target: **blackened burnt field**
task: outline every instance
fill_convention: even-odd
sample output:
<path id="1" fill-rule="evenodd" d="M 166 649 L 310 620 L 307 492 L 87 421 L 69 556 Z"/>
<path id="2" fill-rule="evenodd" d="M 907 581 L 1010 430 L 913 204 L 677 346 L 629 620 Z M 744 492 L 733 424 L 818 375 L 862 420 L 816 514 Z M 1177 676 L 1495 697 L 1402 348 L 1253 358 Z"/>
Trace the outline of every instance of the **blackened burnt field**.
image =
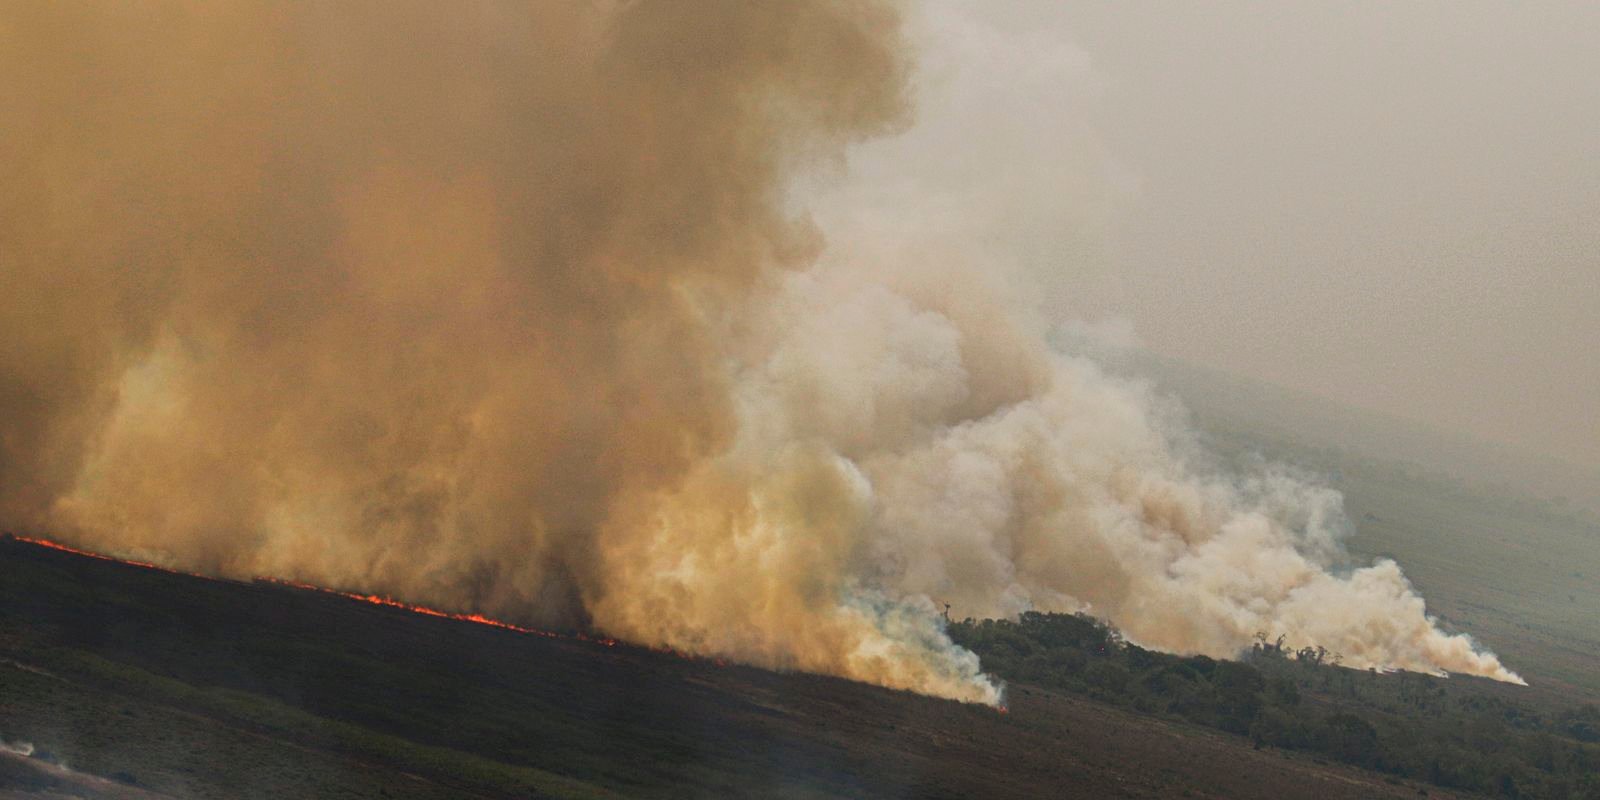
<path id="1" fill-rule="evenodd" d="M 62 552 L 0 536 L 0 742 L 0 798 L 45 797 L 999 797 L 1381 797 L 1452 796 L 1448 790 L 1275 747 L 1253 747 L 1249 738 L 1163 715 L 1143 713 L 1069 691 L 1013 682 L 1007 713 L 827 678 L 725 665 L 617 644 L 530 635 L 282 585 L 209 580 Z M 1510 689 L 1474 680 L 1489 694 Z"/>

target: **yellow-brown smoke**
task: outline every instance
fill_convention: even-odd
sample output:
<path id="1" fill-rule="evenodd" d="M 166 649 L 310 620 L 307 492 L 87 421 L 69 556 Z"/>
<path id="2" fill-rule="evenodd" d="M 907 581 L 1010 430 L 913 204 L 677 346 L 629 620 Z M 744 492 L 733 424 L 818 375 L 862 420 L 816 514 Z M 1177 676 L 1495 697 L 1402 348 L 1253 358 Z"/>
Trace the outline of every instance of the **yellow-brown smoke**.
<path id="1" fill-rule="evenodd" d="M 942 632 L 930 596 L 978 613 L 1092 607 L 1152 646 L 1228 655 L 1268 628 L 1376 665 L 1508 675 L 1491 656 L 1436 630 L 1392 563 L 1338 578 L 1327 571 L 1328 527 L 1295 521 L 1328 505 L 1327 493 L 1266 477 L 1245 485 L 1186 472 L 1143 395 L 1049 349 L 981 295 L 807 269 L 821 241 L 790 196 L 788 179 L 904 122 L 907 61 L 893 8 L 866 2 L 232 4 L 150 7 L 16 6 L 0 24 L 0 525 L 64 534 L 83 544 L 226 575 L 277 575 L 545 624 L 584 624 L 647 643 L 992 703 L 998 690 Z"/>
<path id="2" fill-rule="evenodd" d="M 732 431 L 727 382 L 708 321 L 814 249 L 815 233 L 783 207 L 784 176 L 802 163 L 836 156 L 843 143 L 900 123 L 904 66 L 891 11 L 864 3 L 749 4 L 429 3 L 279 4 L 261 2 L 148 7 L 33 4 L 9 9 L 0 25 L 0 70 L 6 74 L 0 132 L 5 210 L 0 216 L 1 364 L 0 507 L 8 524 L 77 529 L 84 538 L 224 572 L 274 571 L 569 622 L 578 612 L 594 535 L 618 495 L 677 481 L 691 463 L 723 448 Z"/>

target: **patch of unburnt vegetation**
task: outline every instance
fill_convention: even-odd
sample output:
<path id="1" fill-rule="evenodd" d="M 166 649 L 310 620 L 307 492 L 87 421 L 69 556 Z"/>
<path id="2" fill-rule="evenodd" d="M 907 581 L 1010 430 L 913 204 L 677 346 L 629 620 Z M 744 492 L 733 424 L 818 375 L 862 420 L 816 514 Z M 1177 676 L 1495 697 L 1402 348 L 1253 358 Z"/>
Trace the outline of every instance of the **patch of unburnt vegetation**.
<path id="1" fill-rule="evenodd" d="M 1202 656 L 1183 657 L 1151 651 L 1125 641 L 1117 630 L 1087 615 L 1026 613 L 1017 621 L 968 619 L 948 626 L 954 641 L 979 653 L 984 669 L 1009 681 L 1061 689 L 1146 712 L 1167 715 L 1250 738 L 1254 745 L 1310 752 L 1334 760 L 1440 786 L 1510 798 L 1600 798 L 1600 708 L 1590 704 L 1562 707 L 1544 707 L 1505 696 L 1505 687 L 1467 679 L 1445 679 L 1412 673 L 1383 674 L 1337 666 L 1337 655 L 1318 650 L 1288 651 L 1265 634 L 1243 661 L 1221 661 Z"/>

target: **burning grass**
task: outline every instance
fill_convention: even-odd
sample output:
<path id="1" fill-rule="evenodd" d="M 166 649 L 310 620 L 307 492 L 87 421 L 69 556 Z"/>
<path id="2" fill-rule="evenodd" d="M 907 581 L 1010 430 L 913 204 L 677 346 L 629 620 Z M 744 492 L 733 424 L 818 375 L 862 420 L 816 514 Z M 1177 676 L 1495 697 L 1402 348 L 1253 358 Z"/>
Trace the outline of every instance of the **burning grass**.
<path id="1" fill-rule="evenodd" d="M 355 601 L 406 611 L 417 614 L 492 627 L 528 635 L 593 643 L 608 647 L 615 647 L 619 641 L 611 637 L 595 636 L 582 632 L 565 633 L 522 626 L 476 613 L 453 612 L 407 602 L 383 595 L 339 590 L 272 576 L 258 576 L 254 582 L 331 595 Z M 85 550 L 47 539 L 8 534 L 13 540 L 71 554 L 124 565 L 212 581 L 224 580 L 210 576 L 175 569 L 151 562 L 114 556 Z M 672 651 L 660 651 L 678 655 L 683 655 Z"/>

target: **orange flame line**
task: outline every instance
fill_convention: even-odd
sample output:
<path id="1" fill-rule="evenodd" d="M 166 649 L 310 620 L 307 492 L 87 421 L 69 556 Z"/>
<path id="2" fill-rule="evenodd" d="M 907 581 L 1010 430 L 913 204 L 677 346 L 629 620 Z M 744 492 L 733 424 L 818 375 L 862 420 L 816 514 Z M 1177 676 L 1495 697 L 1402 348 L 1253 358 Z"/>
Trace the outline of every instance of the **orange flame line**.
<path id="1" fill-rule="evenodd" d="M 208 576 L 177 570 L 149 562 L 119 558 L 80 549 L 49 540 L 40 539 L 17 535 L 11 535 L 14 540 L 85 557 L 160 571 L 172 574 L 182 575 L 209 580 L 216 580 Z"/>
<path id="2" fill-rule="evenodd" d="M 575 640 L 600 644 L 609 647 L 615 646 L 618 640 L 608 637 L 594 637 L 582 633 L 566 634 L 521 626 L 475 613 L 461 613 L 445 611 L 426 606 L 408 603 L 387 596 L 349 592 L 273 577 L 258 577 L 257 581 L 309 591 L 313 591 L 382 606 L 396 608 L 423 615 L 489 626 L 524 634 L 541 636 L 546 638 Z"/>
<path id="3" fill-rule="evenodd" d="M 566 634 L 521 626 L 475 613 L 463 613 L 449 612 L 421 605 L 407 603 L 386 596 L 348 592 L 280 578 L 263 576 L 254 579 L 259 582 L 333 595 L 348 599 L 407 611 L 418 614 L 493 627 L 528 635 L 587 642 L 613 647 L 618 643 L 615 638 L 590 636 L 584 633 Z M 11 536 L 15 540 L 71 554 L 173 574 L 210 580 L 218 580 L 212 577 L 174 569 L 149 562 L 120 558 L 84 550 L 48 540 L 21 536 Z"/>

